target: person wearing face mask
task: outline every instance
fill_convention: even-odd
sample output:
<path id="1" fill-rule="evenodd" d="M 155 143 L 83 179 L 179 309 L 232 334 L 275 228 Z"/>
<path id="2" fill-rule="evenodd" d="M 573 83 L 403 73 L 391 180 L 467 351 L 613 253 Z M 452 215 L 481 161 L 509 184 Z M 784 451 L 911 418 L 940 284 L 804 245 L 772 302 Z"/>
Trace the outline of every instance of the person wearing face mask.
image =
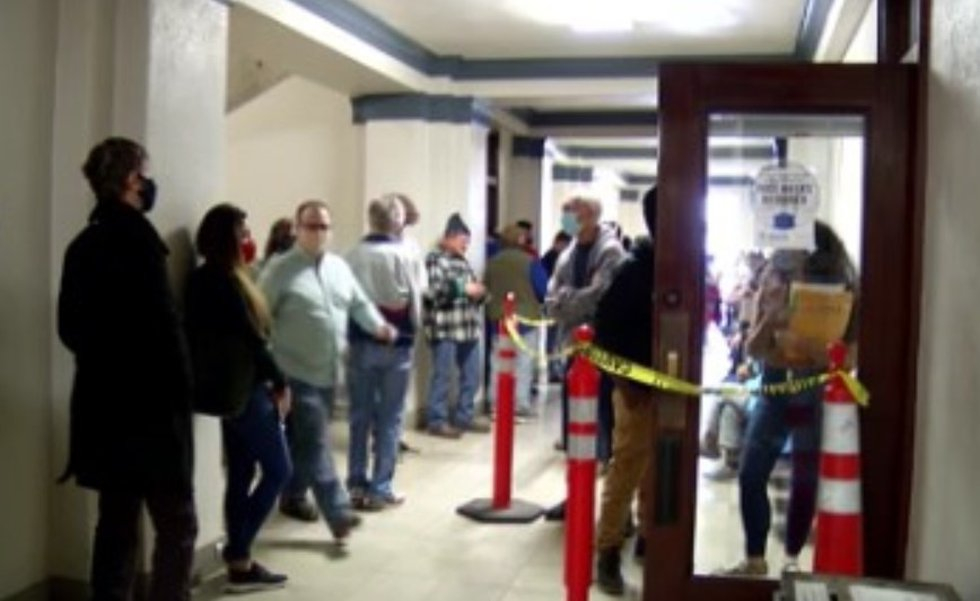
<path id="1" fill-rule="evenodd" d="M 567 203 L 562 215 L 563 229 L 575 238 L 572 244 L 559 258 L 553 275 L 549 282 L 545 303 L 546 313 L 557 321 L 558 339 L 563 346 L 570 344 L 575 329 L 582 325 L 593 325 L 596 310 L 600 299 L 610 284 L 614 271 L 625 256 L 625 252 L 614 231 L 609 227 L 600 223 L 602 206 L 598 198 L 578 197 Z M 599 416 L 599 431 L 597 437 L 597 456 L 602 463 L 608 459 L 611 451 L 611 433 L 612 425 L 611 406 L 612 382 L 604 374 L 600 381 Z M 567 386 L 562 386 L 562 448 L 566 447 L 568 416 L 568 401 Z M 549 510 L 545 518 L 552 520 L 564 520 L 564 502 Z M 572 362 L 567 361 L 566 371 Z M 574 222 L 568 218 L 574 214 Z"/>
<path id="2" fill-rule="evenodd" d="M 230 204 L 220 204 L 207 211 L 198 229 L 194 246 L 205 261 L 192 272 L 187 285 L 186 302 L 186 324 L 195 373 L 195 410 L 220 417 L 227 469 L 224 503 L 227 543 L 221 552 L 227 566 L 227 592 L 238 593 L 284 587 L 286 576 L 270 572 L 251 558 L 251 545 L 272 508 L 291 470 L 282 421 L 289 410 L 290 398 L 284 375 L 277 367 L 267 345 L 271 319 L 266 302 L 248 272 L 247 259 L 254 256 L 255 246 L 248 232 L 244 211 Z M 258 466 L 262 474 L 253 487 Z"/>
<path id="3" fill-rule="evenodd" d="M 147 508 L 155 531 L 149 599 L 155 601 L 189 600 L 197 522 L 193 494 L 192 386 L 188 354 L 167 274 L 167 247 L 145 215 L 154 205 L 157 186 L 145 174 L 147 153 L 137 142 L 123 138 L 109 138 L 91 150 L 82 170 L 97 200 L 86 227 L 70 244 L 65 254 L 58 304 L 58 335 L 75 357 L 76 370 L 71 400 L 69 460 L 61 481 L 73 477 L 78 485 L 98 492 L 98 514 L 91 567 L 91 586 L 94 599 L 127 599 L 132 596 L 136 573 L 141 507 Z"/>
<path id="4" fill-rule="evenodd" d="M 294 248 L 272 262 L 261 275 L 260 286 L 266 297 L 272 317 L 271 345 L 276 361 L 285 374 L 292 394 L 293 408 L 289 415 L 288 434 L 294 471 L 281 500 L 280 509 L 287 516 L 314 522 L 318 517 L 317 510 L 304 499 L 308 488 L 312 490 L 316 503 L 335 539 L 342 542 L 361 521 L 349 508 L 350 502 L 338 478 L 330 449 L 327 426 L 328 411 L 333 399 L 339 362 L 347 346 L 348 319 L 352 318 L 363 331 L 381 341 L 393 342 L 399 333 L 382 316 L 361 287 L 347 263 L 340 257 L 327 251 L 332 220 L 328 206 L 318 199 L 301 203 L 296 213 L 297 240 Z"/>

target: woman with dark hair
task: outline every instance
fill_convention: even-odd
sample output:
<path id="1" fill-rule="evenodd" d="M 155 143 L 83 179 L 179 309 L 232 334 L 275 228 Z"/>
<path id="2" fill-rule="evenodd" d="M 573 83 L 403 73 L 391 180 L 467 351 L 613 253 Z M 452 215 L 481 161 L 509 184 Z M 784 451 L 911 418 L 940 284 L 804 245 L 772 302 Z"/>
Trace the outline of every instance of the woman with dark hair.
<path id="1" fill-rule="evenodd" d="M 250 558 L 250 547 L 290 475 L 291 467 L 282 424 L 290 405 L 290 398 L 283 375 L 277 367 L 266 344 L 272 318 L 261 292 L 248 275 L 242 245 L 248 238 L 245 212 L 229 203 L 209 209 L 198 230 L 195 245 L 204 262 L 190 276 L 187 292 L 187 326 L 196 379 L 196 410 L 222 418 L 222 433 L 227 462 L 227 482 L 224 502 L 227 536 L 223 557 L 228 567 L 228 592 L 244 592 L 280 587 L 285 584 L 286 576 L 271 573 Z M 261 468 L 261 480 L 252 488 L 257 466 Z"/>
<path id="2" fill-rule="evenodd" d="M 284 253 L 291 249 L 295 241 L 293 222 L 291 218 L 285 217 L 275 221 L 271 227 L 264 251 L 261 267 L 268 263 L 275 256 Z"/>
<path id="3" fill-rule="evenodd" d="M 765 394 L 750 414 L 739 474 L 741 515 L 746 538 L 746 559 L 727 573 L 732 574 L 763 576 L 768 574 L 765 550 L 771 517 L 767 486 L 771 473 L 787 442 L 791 441 L 792 472 L 785 542 L 785 570 L 798 570 L 797 558 L 808 538 L 815 511 L 822 421 L 822 392 L 819 386 L 791 394 Z M 768 385 L 801 380 L 825 372 L 829 363 L 824 341 L 799 336 L 789 329 L 791 288 L 795 284 L 816 284 L 850 292 L 857 299 L 858 276 L 842 242 L 828 224 L 818 221 L 815 226 L 815 251 L 777 250 L 761 275 L 755 314 L 746 337 L 746 353 L 762 363 L 762 385 Z M 853 343 L 856 337 L 856 302 L 844 337 L 846 343 Z"/>

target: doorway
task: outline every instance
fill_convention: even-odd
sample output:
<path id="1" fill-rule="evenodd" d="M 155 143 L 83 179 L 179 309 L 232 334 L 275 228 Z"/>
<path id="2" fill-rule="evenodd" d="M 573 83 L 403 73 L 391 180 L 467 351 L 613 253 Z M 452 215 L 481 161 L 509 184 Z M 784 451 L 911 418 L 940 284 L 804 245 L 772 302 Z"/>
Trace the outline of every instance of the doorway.
<path id="1" fill-rule="evenodd" d="M 821 199 L 813 215 L 832 226 L 855 267 L 855 282 L 861 301 L 855 305 L 854 344 L 861 350 L 857 364 L 859 377 L 871 392 L 873 402 L 860 414 L 866 574 L 899 578 L 904 570 L 912 454 L 918 254 L 917 207 L 913 188 L 914 66 L 802 66 L 672 65 L 661 69 L 659 194 L 653 343 L 655 367 L 707 385 L 733 375 L 723 342 L 737 331 L 739 321 L 719 294 L 718 273 L 738 276 L 738 262 L 751 273 L 752 252 L 762 246 L 752 232 L 753 196 L 747 193 L 724 194 L 708 184 L 715 171 L 708 149 L 715 139 L 733 136 L 745 139 L 770 139 L 778 149 L 776 168 L 801 170 L 814 182 Z M 652 441 L 651 499 L 647 531 L 649 553 L 645 568 L 644 599 L 770 599 L 777 585 L 781 564 L 793 558 L 804 571 L 811 566 L 810 523 L 804 510 L 794 533 L 788 522 L 783 537 L 798 539 L 790 546 L 771 525 L 762 534 L 770 569 L 751 578 L 719 575 L 718 570 L 744 556 L 745 548 L 720 548 L 713 541 L 746 539 L 739 479 L 717 482 L 706 478 L 708 465 L 699 455 L 703 424 L 720 398 L 691 399 L 657 392 Z M 780 452 L 790 481 L 807 473 L 793 454 L 806 446 L 802 440 L 790 440 Z M 765 399 L 744 399 L 746 412 Z M 761 166 L 753 184 L 758 184 L 767 166 Z"/>

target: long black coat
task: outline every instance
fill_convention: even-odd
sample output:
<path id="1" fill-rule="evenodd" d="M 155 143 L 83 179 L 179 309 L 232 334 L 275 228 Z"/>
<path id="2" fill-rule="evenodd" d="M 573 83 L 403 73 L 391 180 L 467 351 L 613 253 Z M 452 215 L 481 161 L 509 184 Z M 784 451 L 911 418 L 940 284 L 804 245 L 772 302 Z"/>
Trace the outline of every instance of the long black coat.
<path id="1" fill-rule="evenodd" d="M 74 476 L 79 485 L 100 490 L 188 490 L 192 487 L 193 449 L 191 418 L 191 379 L 187 352 L 166 272 L 167 248 L 149 221 L 138 211 L 120 202 L 101 201 L 91 215 L 89 224 L 70 245 L 65 256 L 58 310 L 58 335 L 75 356 L 76 372 L 71 400 L 70 455 L 63 479 Z"/>

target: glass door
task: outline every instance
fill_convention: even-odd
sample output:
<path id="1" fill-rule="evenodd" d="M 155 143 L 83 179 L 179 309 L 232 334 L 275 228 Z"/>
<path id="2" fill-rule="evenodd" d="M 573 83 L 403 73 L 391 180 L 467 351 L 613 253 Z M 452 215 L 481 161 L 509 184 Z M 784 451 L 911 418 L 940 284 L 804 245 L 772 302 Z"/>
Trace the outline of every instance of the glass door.
<path id="1" fill-rule="evenodd" d="M 912 67 L 848 66 L 670 66 L 661 70 L 661 143 L 655 285 L 654 355 L 657 368 L 714 389 L 699 399 L 655 392 L 654 441 L 644 589 L 644 599 L 771 599 L 783 569 L 811 571 L 821 437 L 821 388 L 813 387 L 790 394 L 763 394 L 760 385 L 804 380 L 826 370 L 822 338 L 846 339 L 860 378 L 871 391 L 873 404 L 860 415 L 863 474 L 864 523 L 866 572 L 872 576 L 899 577 L 904 568 L 911 454 L 910 434 L 914 416 L 914 343 L 918 245 L 912 177 Z M 796 319 L 790 328 L 790 305 L 816 298 L 835 307 L 839 319 L 816 330 Z"/>

